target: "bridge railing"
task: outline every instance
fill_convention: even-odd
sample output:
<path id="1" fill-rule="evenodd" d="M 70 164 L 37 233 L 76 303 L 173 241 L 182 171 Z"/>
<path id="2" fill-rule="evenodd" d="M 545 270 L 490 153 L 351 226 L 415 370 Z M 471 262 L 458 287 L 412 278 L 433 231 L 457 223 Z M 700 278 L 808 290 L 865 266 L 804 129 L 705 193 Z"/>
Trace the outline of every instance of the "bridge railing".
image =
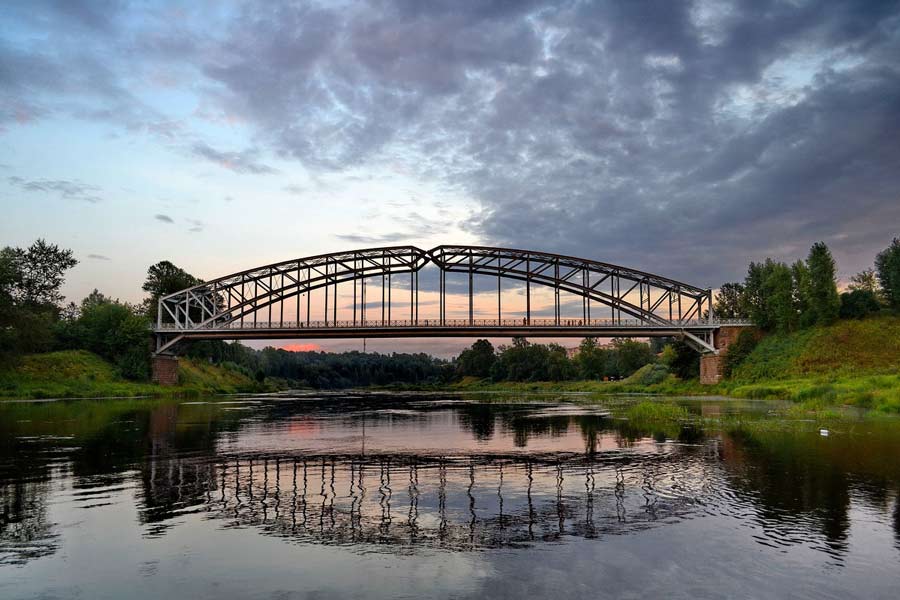
<path id="1" fill-rule="evenodd" d="M 659 329 L 664 328 L 706 328 L 726 325 L 741 326 L 749 325 L 749 321 L 738 319 L 716 319 L 711 322 L 705 319 L 696 319 L 662 325 L 637 319 L 614 319 L 608 318 L 574 319 L 534 318 L 529 319 L 522 318 L 488 319 L 447 319 L 441 320 L 436 318 L 412 320 L 384 320 L 380 319 L 289 321 L 237 321 L 201 329 L 189 328 L 171 323 L 163 323 L 159 330 L 190 332 L 194 331 L 306 329 L 349 329 L 456 328 L 580 328 L 587 329 L 604 328 L 608 329 L 633 328 Z"/>

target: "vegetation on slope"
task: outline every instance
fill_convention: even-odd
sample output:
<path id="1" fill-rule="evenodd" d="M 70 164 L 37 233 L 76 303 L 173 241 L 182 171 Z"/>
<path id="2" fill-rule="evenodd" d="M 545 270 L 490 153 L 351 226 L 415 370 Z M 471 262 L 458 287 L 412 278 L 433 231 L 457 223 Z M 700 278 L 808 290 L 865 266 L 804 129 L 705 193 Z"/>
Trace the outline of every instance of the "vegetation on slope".
<path id="1" fill-rule="evenodd" d="M 232 393 L 259 389 L 258 384 L 240 372 L 184 358 L 180 362 L 179 375 L 180 385 L 172 387 L 163 387 L 150 383 L 138 383 L 125 380 L 114 365 L 93 353 L 81 350 L 72 350 L 22 356 L 18 361 L 0 369 L 0 398 L 50 398 L 186 395 L 205 393 Z"/>

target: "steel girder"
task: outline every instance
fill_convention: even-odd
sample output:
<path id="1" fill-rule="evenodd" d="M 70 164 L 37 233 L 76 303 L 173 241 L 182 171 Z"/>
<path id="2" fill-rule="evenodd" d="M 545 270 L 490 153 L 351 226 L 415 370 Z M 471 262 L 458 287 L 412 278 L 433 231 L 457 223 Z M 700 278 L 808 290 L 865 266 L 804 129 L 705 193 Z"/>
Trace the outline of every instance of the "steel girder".
<path id="1" fill-rule="evenodd" d="M 527 319 L 530 319 L 530 287 L 532 283 L 552 288 L 555 292 L 555 316 L 560 319 L 559 292 L 563 291 L 584 298 L 584 318 L 590 320 L 590 301 L 597 302 L 610 308 L 614 319 L 621 319 L 622 313 L 650 324 L 669 325 L 701 318 L 707 310 L 706 320 L 712 321 L 712 292 L 686 283 L 617 265 L 569 256 L 523 250 L 477 246 L 438 246 L 427 253 L 443 273 L 454 272 L 493 276 L 526 282 Z"/>
<path id="2" fill-rule="evenodd" d="M 526 283 L 526 325 L 531 323 L 531 284 L 540 285 L 554 289 L 556 322 L 560 322 L 560 292 L 582 297 L 585 325 L 591 320 L 591 302 L 609 307 L 612 325 L 622 324 L 622 314 L 651 326 L 676 327 L 703 319 L 713 324 L 711 291 L 671 279 L 625 267 L 576 257 L 524 250 L 477 246 L 443 245 L 428 251 L 412 246 L 393 246 L 324 254 L 281 262 L 224 276 L 163 297 L 159 301 L 157 327 L 157 351 L 163 351 L 191 332 L 229 330 L 234 323 L 249 321 L 254 328 L 262 310 L 266 322 L 301 322 L 301 295 L 307 296 L 306 321 L 310 325 L 310 291 L 325 290 L 325 327 L 337 324 L 337 294 L 337 284 L 353 283 L 353 324 L 362 327 L 390 320 L 391 276 L 409 274 L 409 323 L 418 324 L 418 272 L 431 261 L 440 271 L 440 322 L 446 322 L 446 273 L 465 273 L 469 274 L 469 321 L 473 320 L 472 280 L 475 275 L 496 277 L 498 282 L 498 318 L 502 317 L 500 302 L 500 280 L 514 280 Z M 368 319 L 366 313 L 366 280 L 381 276 L 382 319 Z M 296 298 L 294 314 L 285 316 L 285 300 Z M 386 299 L 389 313 L 384 314 Z"/>

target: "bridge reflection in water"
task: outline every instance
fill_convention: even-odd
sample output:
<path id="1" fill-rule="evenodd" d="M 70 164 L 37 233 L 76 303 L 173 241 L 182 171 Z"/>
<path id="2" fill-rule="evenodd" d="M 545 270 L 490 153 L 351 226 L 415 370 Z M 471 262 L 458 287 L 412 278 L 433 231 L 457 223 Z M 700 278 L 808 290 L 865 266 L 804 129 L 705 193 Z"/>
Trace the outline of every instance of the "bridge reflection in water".
<path id="1" fill-rule="evenodd" d="M 253 526 L 267 534 L 320 544 L 418 546 L 459 550 L 513 546 L 577 536 L 588 538 L 633 531 L 676 520 L 697 510 L 704 492 L 693 484 L 710 480 L 702 461 L 698 460 L 688 472 L 675 472 L 662 455 L 648 455 L 641 461 L 587 458 L 576 455 L 533 457 L 488 455 L 457 457 L 428 457 L 397 454 L 372 456 L 312 455 L 239 455 L 206 463 L 180 459 L 154 465 L 145 473 L 147 496 L 141 519 L 160 528 L 150 528 L 151 535 L 161 533 L 173 515 L 200 511 L 231 526 Z M 681 455 L 678 469 L 686 467 Z"/>

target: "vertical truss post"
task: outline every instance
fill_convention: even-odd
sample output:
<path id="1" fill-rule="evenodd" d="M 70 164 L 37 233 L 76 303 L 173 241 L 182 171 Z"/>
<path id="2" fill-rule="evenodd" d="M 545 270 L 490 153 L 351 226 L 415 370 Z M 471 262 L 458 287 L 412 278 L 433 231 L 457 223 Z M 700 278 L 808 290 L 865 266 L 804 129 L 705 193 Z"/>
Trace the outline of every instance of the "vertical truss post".
<path id="1" fill-rule="evenodd" d="M 326 260 L 325 264 L 324 301 L 324 323 L 326 327 L 329 325 L 328 317 L 329 299 L 328 274 L 329 270 L 328 267 L 328 263 Z"/>
<path id="2" fill-rule="evenodd" d="M 258 292 L 258 280 L 254 279 L 254 310 L 253 323 L 255 329 L 258 321 L 257 298 L 259 297 Z"/>
<path id="3" fill-rule="evenodd" d="M 391 300 L 392 286 L 392 275 L 389 271 L 387 278 L 388 284 L 388 291 L 387 318 L 389 325 L 391 321 L 392 298 Z"/>
<path id="4" fill-rule="evenodd" d="M 498 320 L 498 326 L 502 325 L 502 308 L 501 304 L 502 294 L 501 284 L 500 265 L 500 259 L 498 255 L 497 260 L 498 269 L 497 280 L 497 298 Z"/>
<path id="5" fill-rule="evenodd" d="M 417 325 L 418 325 L 419 309 L 419 293 L 418 270 L 416 270 L 415 275 L 415 316 L 414 318 Z"/>
<path id="6" fill-rule="evenodd" d="M 668 297 L 668 303 L 669 321 L 671 322 L 673 318 L 673 307 L 672 292 L 671 288 L 669 288 L 667 293 Z"/>
<path id="7" fill-rule="evenodd" d="M 530 260 L 530 256 L 526 258 L 526 324 L 529 325 L 531 324 L 531 302 L 530 289 L 531 277 Z"/>
<path id="8" fill-rule="evenodd" d="M 272 303 L 270 300 L 268 307 L 268 327 L 271 328 L 272 320 Z M 269 277 L 269 293 L 271 296 L 273 288 L 273 277 L 270 270 Z"/>
<path id="9" fill-rule="evenodd" d="M 560 325 L 561 314 L 560 299 L 559 274 L 559 261 L 557 258 L 554 268 L 555 290 L 555 296 L 554 300 L 555 306 L 555 321 L 556 327 Z"/>
<path id="10" fill-rule="evenodd" d="M 682 301 L 682 291 L 680 287 L 678 289 L 677 307 L 678 305 L 678 316 L 679 324 L 683 322 Z"/>
<path id="11" fill-rule="evenodd" d="M 385 275 L 382 271 L 381 288 L 381 326 L 383 327 L 385 324 Z"/>
<path id="12" fill-rule="evenodd" d="M 358 271 L 358 267 L 357 260 L 358 259 L 354 258 L 353 265 L 354 274 L 353 283 L 353 322 L 354 328 L 357 324 L 357 281 L 356 274 Z"/>
<path id="13" fill-rule="evenodd" d="M 713 293 L 711 288 L 707 292 L 708 314 L 708 323 L 714 323 L 714 312 Z"/>
<path id="14" fill-rule="evenodd" d="M 310 322 L 311 316 L 310 317 L 311 309 L 311 291 L 310 287 L 311 275 L 311 269 L 309 266 L 307 269 L 307 285 L 306 294 L 307 298 L 306 323 L 308 328 L 310 326 Z"/>
<path id="15" fill-rule="evenodd" d="M 409 317 L 410 323 L 412 326 L 414 319 L 414 272 L 410 270 L 410 315 Z"/>
<path id="16" fill-rule="evenodd" d="M 302 298 L 302 294 L 300 292 L 300 283 L 301 279 L 300 268 L 300 264 L 298 260 L 297 267 L 297 273 L 296 277 L 298 284 L 298 292 L 296 302 L 296 324 L 299 328 L 300 322 L 300 306 Z"/>
<path id="17" fill-rule="evenodd" d="M 282 293 L 282 298 L 279 303 L 280 309 L 280 327 L 284 328 L 284 304 L 283 291 Z M 281 284 L 280 284 L 282 291 L 285 287 L 284 282 L 285 277 L 283 272 L 281 275 Z"/>
<path id="18" fill-rule="evenodd" d="M 363 276 L 360 281 L 361 289 L 361 324 L 364 328 L 366 325 L 366 280 L 365 273 L 363 273 Z"/>
<path id="19" fill-rule="evenodd" d="M 338 292 L 337 266 L 336 263 L 333 270 L 334 288 L 333 296 L 332 319 L 333 325 L 337 326 L 337 314 Z"/>
<path id="20" fill-rule="evenodd" d="M 474 317 L 473 306 L 473 256 L 471 251 L 469 251 L 468 280 L 468 293 L 469 315 L 469 322 L 470 326 L 474 324 L 473 315 Z"/>

